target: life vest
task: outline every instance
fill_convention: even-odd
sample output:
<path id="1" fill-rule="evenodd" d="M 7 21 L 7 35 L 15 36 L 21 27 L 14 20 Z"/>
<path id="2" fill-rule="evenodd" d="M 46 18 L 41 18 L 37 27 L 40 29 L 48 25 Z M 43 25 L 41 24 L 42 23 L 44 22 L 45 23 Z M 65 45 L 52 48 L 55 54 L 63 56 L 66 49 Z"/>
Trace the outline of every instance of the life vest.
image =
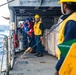
<path id="1" fill-rule="evenodd" d="M 37 35 L 41 35 L 42 33 L 42 29 L 41 31 L 40 26 L 41 22 L 39 20 L 39 22 L 34 24 L 34 34 Z"/>
<path id="2" fill-rule="evenodd" d="M 30 30 L 28 27 L 28 24 L 26 22 L 24 25 L 24 31 L 26 32 Z"/>
<path id="3" fill-rule="evenodd" d="M 34 22 L 30 22 L 28 34 L 31 38 L 33 35 L 32 35 L 34 32 Z"/>
<path id="4" fill-rule="evenodd" d="M 34 31 L 31 29 L 28 31 L 28 34 L 31 38 Z"/>
<path id="5" fill-rule="evenodd" d="M 76 21 L 76 12 L 73 13 L 60 24 L 59 34 L 58 37 L 58 44 L 59 44 L 63 43 L 64 39 L 64 30 L 67 22 L 70 20 Z M 58 50 L 58 58 L 60 58 L 60 54 L 61 54 L 60 50 Z"/>
<path id="6" fill-rule="evenodd" d="M 30 30 L 28 27 L 24 27 L 24 31 L 26 32 Z"/>

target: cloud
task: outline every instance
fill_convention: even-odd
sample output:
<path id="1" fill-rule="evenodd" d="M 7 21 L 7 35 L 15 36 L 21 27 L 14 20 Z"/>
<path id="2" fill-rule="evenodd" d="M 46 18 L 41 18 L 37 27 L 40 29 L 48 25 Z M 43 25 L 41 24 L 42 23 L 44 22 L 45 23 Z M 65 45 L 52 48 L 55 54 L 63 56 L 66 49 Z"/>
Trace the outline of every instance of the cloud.
<path id="1" fill-rule="evenodd" d="M 4 25 L 8 25 L 9 23 L 9 21 L 2 18 L 2 16 L 9 16 L 9 12 L 8 5 L 3 5 L 5 6 L 0 7 L 0 25 L 3 24 Z M 7 0 L 0 0 L 0 5 L 7 2 Z"/>
<path id="2" fill-rule="evenodd" d="M 7 20 L 6 20 L 0 16 L 0 25 L 9 25 L 9 21 Z"/>

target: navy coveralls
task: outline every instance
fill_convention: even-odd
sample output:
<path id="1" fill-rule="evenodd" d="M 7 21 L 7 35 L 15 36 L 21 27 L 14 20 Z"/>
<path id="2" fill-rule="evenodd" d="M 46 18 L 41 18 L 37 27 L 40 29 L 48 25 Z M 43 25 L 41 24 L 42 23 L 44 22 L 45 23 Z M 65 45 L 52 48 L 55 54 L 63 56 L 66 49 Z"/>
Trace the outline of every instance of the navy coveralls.
<path id="1" fill-rule="evenodd" d="M 69 40 L 76 39 L 76 21 L 70 20 L 66 23 L 66 25 L 64 31 L 64 42 L 71 41 Z M 55 68 L 56 68 L 56 69 L 58 72 L 64 60 L 63 56 L 61 54 L 60 59 L 59 61 L 58 59 L 58 61 Z M 65 20 L 68 16 L 69 16 L 74 12 L 71 13 L 67 15 L 62 16 L 61 19 Z"/>
<path id="2" fill-rule="evenodd" d="M 40 38 L 41 36 L 43 36 L 43 33 L 44 33 L 44 28 L 42 23 L 40 24 L 40 28 L 42 30 L 42 34 L 41 35 L 38 35 L 36 36 L 36 39 L 35 39 L 37 44 L 38 43 L 37 45 L 37 53 L 41 53 L 42 54 L 43 51 L 43 46 L 42 46 L 42 43 L 41 43 Z M 40 41 L 40 42 L 39 41 Z M 39 43 L 38 42 L 39 42 Z"/>

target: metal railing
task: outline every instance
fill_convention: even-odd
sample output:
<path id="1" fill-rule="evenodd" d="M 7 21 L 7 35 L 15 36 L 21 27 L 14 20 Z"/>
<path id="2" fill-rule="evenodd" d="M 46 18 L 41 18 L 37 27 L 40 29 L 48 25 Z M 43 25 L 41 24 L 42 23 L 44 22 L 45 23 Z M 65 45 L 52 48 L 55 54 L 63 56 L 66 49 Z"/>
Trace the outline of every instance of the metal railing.
<path id="1" fill-rule="evenodd" d="M 4 46 L 3 44 L 3 49 L 2 56 L 0 64 L 0 75 L 1 75 L 2 71 L 3 64 L 4 54 Z"/>
<path id="2" fill-rule="evenodd" d="M 0 66 L 0 75 L 4 72 L 4 75 L 9 75 L 9 72 L 12 67 L 13 69 L 14 57 L 12 53 L 11 55 L 11 43 L 12 37 L 10 36 L 6 37 L 4 37 L 3 42 L 3 49 L 1 61 Z M 2 71 L 3 66 L 3 62 L 6 62 L 6 70 L 4 71 Z M 4 51 L 6 54 L 6 61 L 4 61 L 5 56 L 4 58 Z"/>

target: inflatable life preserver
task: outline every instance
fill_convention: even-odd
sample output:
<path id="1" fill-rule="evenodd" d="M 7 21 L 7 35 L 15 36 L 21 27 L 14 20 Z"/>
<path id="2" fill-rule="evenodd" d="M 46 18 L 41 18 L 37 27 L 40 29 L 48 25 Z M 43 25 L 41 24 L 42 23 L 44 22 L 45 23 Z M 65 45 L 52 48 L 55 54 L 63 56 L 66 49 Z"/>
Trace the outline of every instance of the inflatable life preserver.
<path id="1" fill-rule="evenodd" d="M 14 47 L 17 48 L 18 46 L 17 40 L 17 36 L 18 35 L 14 34 Z"/>
<path id="2" fill-rule="evenodd" d="M 28 27 L 24 27 L 24 31 L 26 31 L 26 32 L 30 30 Z"/>

